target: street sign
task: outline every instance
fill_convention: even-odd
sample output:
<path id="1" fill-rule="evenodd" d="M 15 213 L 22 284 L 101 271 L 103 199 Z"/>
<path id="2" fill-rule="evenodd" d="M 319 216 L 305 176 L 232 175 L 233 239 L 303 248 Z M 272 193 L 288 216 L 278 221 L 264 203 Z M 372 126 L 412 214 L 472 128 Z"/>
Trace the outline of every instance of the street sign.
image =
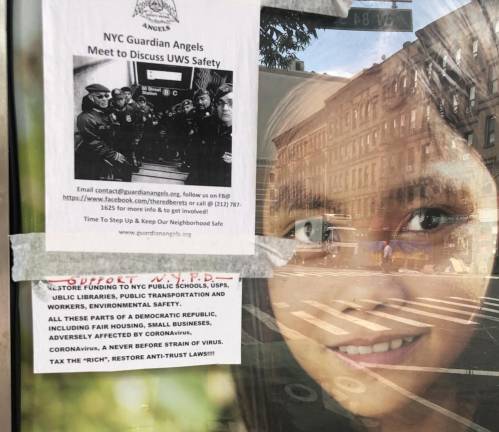
<path id="1" fill-rule="evenodd" d="M 368 31 L 406 32 L 413 32 L 412 9 L 374 8 L 351 8 L 347 18 L 328 18 L 324 17 L 319 20 L 318 26 L 325 29 L 338 29 L 345 30 Z"/>

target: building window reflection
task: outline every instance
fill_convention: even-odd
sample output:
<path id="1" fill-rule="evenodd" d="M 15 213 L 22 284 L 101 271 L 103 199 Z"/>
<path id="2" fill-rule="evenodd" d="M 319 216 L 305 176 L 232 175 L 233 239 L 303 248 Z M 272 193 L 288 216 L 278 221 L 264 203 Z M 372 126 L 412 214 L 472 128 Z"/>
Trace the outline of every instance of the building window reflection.
<path id="1" fill-rule="evenodd" d="M 472 54 L 474 59 L 476 59 L 478 58 L 479 50 L 479 43 L 478 39 L 473 39 L 472 44 Z"/>
<path id="2" fill-rule="evenodd" d="M 472 111 L 475 107 L 476 101 L 476 86 L 471 86 L 469 92 L 469 106 Z"/>
<path id="3" fill-rule="evenodd" d="M 485 147 L 491 147 L 495 145 L 495 138 L 496 120 L 496 116 L 494 115 L 489 115 L 486 120 Z"/>
<path id="4" fill-rule="evenodd" d="M 448 60 L 448 56 L 446 55 L 444 55 L 442 59 L 442 74 L 444 77 L 447 71 Z"/>
<path id="5" fill-rule="evenodd" d="M 456 92 L 453 96 L 453 103 L 452 101 L 453 107 L 453 111 L 454 113 L 458 113 L 459 109 L 459 97 L 457 93 Z"/>
<path id="6" fill-rule="evenodd" d="M 473 146 L 474 139 L 474 135 L 473 132 L 469 132 L 466 136 L 467 143 L 469 147 Z"/>
<path id="7" fill-rule="evenodd" d="M 492 65 L 489 69 L 489 93 L 492 94 L 496 94 L 498 90 L 498 83 L 497 70 L 496 65 Z"/>
<path id="8" fill-rule="evenodd" d="M 459 66 L 461 65 L 462 55 L 462 51 L 460 47 L 459 49 L 457 49 L 455 56 L 455 61 L 457 66 Z"/>

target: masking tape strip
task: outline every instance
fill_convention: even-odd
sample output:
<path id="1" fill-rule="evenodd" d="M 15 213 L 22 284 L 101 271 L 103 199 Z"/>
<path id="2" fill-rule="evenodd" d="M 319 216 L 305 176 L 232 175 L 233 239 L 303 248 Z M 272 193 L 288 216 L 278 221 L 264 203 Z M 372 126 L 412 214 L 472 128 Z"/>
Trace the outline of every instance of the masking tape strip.
<path id="1" fill-rule="evenodd" d="M 352 4 L 352 0 L 261 0 L 261 7 L 269 7 L 292 10 L 303 12 L 340 17 L 345 18 L 348 16 L 348 12 Z"/>
<path id="2" fill-rule="evenodd" d="M 39 233 L 14 235 L 10 237 L 13 253 L 13 260 L 12 277 L 14 281 L 42 280 L 54 276 L 73 276 L 93 274 L 107 274 L 173 272 L 215 272 L 238 273 L 245 278 L 272 278 L 273 268 L 283 266 L 290 260 L 294 253 L 296 242 L 292 240 L 271 237 L 255 236 L 255 255 L 248 256 L 224 255 L 185 255 L 114 253 L 87 253 L 47 252 L 45 245 L 45 234 Z"/>

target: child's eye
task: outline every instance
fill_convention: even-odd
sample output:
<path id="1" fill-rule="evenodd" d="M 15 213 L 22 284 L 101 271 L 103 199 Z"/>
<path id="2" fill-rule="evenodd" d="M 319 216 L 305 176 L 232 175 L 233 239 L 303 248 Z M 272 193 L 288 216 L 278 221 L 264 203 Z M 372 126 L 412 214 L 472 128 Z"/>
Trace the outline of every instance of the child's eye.
<path id="1" fill-rule="evenodd" d="M 447 224 L 455 223 L 455 218 L 451 216 L 448 212 L 439 208 L 419 208 L 412 213 L 403 227 L 402 231 L 420 232 L 436 230 Z"/>

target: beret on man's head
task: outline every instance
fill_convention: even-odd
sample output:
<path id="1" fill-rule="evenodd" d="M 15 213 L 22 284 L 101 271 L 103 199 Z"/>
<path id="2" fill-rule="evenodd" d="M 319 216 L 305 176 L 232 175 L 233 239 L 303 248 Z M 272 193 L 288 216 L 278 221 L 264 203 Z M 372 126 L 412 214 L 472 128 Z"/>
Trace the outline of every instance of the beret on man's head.
<path id="1" fill-rule="evenodd" d="M 110 92 L 110 90 L 106 87 L 100 84 L 95 83 L 97 84 L 92 84 L 86 87 L 86 89 L 89 93 L 100 92 Z"/>
<path id="2" fill-rule="evenodd" d="M 196 100 L 200 97 L 204 95 L 206 95 L 210 97 L 211 99 L 212 95 L 211 92 L 209 90 L 203 89 L 198 89 L 194 94 L 194 95 L 193 99 Z"/>
<path id="3" fill-rule="evenodd" d="M 233 92 L 233 85 L 228 83 L 225 83 L 218 88 L 215 95 L 215 99 L 217 100 L 232 92 Z"/>
<path id="4" fill-rule="evenodd" d="M 123 87 L 122 86 L 121 91 L 125 92 L 126 91 L 131 92 L 131 88 L 129 87 L 125 87 L 127 86 Z"/>
<path id="5" fill-rule="evenodd" d="M 141 95 L 137 97 L 137 102 L 147 102 L 147 100 L 145 96 Z"/>

